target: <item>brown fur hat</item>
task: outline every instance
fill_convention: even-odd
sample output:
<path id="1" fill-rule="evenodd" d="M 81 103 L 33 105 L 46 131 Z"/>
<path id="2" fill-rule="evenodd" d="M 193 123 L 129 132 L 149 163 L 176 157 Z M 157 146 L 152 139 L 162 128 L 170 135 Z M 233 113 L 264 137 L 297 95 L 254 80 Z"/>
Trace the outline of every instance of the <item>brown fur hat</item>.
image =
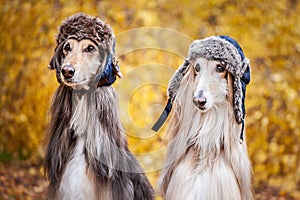
<path id="1" fill-rule="evenodd" d="M 74 15 L 73 15 L 66 19 L 58 29 L 59 33 L 57 36 L 56 40 L 57 44 L 58 45 L 66 40 L 71 38 L 75 39 L 79 41 L 83 39 L 90 39 L 99 45 L 101 43 L 105 40 L 110 39 L 108 38 L 114 37 L 113 35 L 113 31 L 109 25 L 101 21 L 99 18 L 95 17 L 89 16 L 83 13 L 78 13 Z"/>

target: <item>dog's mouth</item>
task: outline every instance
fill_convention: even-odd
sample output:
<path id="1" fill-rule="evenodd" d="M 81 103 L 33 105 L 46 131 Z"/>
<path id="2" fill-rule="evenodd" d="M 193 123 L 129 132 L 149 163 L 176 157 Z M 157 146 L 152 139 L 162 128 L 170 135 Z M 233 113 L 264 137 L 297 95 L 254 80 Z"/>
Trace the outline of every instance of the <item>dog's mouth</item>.
<path id="1" fill-rule="evenodd" d="M 72 87 L 74 89 L 80 89 L 88 87 L 89 83 L 89 80 L 85 78 L 79 81 L 74 78 L 69 78 L 67 79 L 63 77 L 62 80 L 63 81 L 65 85 Z"/>
<path id="2" fill-rule="evenodd" d="M 197 108 L 197 110 L 198 108 L 200 112 L 203 113 L 208 112 L 206 111 L 210 110 L 205 107 L 202 107 L 195 105 Z"/>
<path id="3" fill-rule="evenodd" d="M 212 106 L 208 103 L 203 104 L 205 105 L 199 104 L 200 103 L 194 100 L 193 101 L 194 106 L 198 109 L 200 113 L 204 113 L 209 111 Z"/>
<path id="4" fill-rule="evenodd" d="M 62 81 L 67 85 L 71 85 L 78 84 L 78 81 L 76 79 L 72 78 L 66 78 L 62 76 Z"/>
<path id="5" fill-rule="evenodd" d="M 199 107 L 198 105 L 198 109 L 202 110 L 200 111 L 205 111 L 207 109 L 204 107 Z"/>
<path id="6" fill-rule="evenodd" d="M 199 109 L 201 110 L 199 111 L 205 111 L 207 107 L 207 99 L 204 97 L 194 97 L 193 100 L 194 105 Z"/>
<path id="7" fill-rule="evenodd" d="M 64 79 L 65 84 L 66 83 L 71 83 L 69 84 L 76 83 L 78 82 L 71 79 Z"/>

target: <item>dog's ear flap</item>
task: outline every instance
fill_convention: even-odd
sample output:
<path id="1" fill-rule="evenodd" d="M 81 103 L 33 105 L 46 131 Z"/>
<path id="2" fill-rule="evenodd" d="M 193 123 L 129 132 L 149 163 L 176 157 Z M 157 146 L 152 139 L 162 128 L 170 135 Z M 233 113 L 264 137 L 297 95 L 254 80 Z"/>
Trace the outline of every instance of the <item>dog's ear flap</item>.
<path id="1" fill-rule="evenodd" d="M 59 83 L 61 83 L 60 73 L 61 69 L 61 67 L 64 57 L 63 50 L 64 42 L 60 44 L 56 47 L 54 54 L 51 59 L 49 63 L 48 68 L 51 70 L 55 70 L 56 72 L 56 77 Z"/>
<path id="2" fill-rule="evenodd" d="M 116 79 L 116 76 L 121 77 L 123 77 L 122 76 L 118 62 L 115 56 L 115 38 L 113 37 L 111 38 L 106 40 L 106 43 L 98 45 L 98 49 L 100 57 L 100 63 L 103 63 L 104 65 L 103 67 L 99 67 L 103 69 L 103 70 L 98 76 L 97 74 L 96 80 L 98 83 L 97 87 L 104 86 L 108 86 L 114 83 Z"/>
<path id="3" fill-rule="evenodd" d="M 230 101 L 233 105 L 233 77 L 231 73 L 227 72 L 226 76 L 228 87 L 228 97 L 229 103 Z"/>
<path id="4" fill-rule="evenodd" d="M 118 64 L 118 62 L 115 56 L 115 44 L 116 42 L 115 37 L 112 37 L 110 41 L 109 40 L 109 45 L 110 53 L 112 56 L 111 60 L 111 64 L 113 67 L 113 73 L 120 78 L 122 77 L 122 74 L 120 68 Z"/>

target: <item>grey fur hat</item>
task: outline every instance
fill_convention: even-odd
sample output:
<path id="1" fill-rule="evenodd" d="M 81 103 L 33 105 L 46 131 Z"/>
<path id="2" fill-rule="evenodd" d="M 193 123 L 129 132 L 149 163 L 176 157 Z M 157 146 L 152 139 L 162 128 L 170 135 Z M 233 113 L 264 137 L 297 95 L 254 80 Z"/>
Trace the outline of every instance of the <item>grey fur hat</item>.
<path id="1" fill-rule="evenodd" d="M 245 57 L 243 52 L 239 44 L 235 40 L 228 36 L 212 36 L 210 37 L 193 41 L 189 48 L 188 56 L 183 63 L 178 69 L 173 76 L 169 83 L 168 90 L 168 103 L 165 109 L 157 123 L 153 126 L 153 130 L 157 131 L 161 126 L 164 122 L 170 111 L 171 111 L 172 103 L 175 97 L 181 81 L 185 74 L 186 70 L 190 65 L 189 65 L 191 61 L 198 57 L 202 57 L 211 60 L 221 60 L 226 63 L 226 68 L 233 76 L 233 91 L 234 95 L 233 100 L 235 118 L 238 124 L 242 124 L 241 137 L 240 135 L 242 141 L 243 139 L 244 124 L 245 112 L 244 100 L 245 101 L 246 86 L 250 81 L 250 64 L 249 59 Z"/>

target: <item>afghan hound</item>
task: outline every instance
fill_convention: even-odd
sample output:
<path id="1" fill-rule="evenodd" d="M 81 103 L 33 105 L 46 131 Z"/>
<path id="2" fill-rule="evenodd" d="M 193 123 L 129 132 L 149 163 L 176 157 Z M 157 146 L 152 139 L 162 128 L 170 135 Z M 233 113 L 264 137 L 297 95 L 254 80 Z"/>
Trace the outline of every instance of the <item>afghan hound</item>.
<path id="1" fill-rule="evenodd" d="M 114 55 L 114 37 L 113 32 L 109 25 L 104 23 L 98 18 L 79 13 L 67 18 L 59 28 L 59 33 L 56 38 L 57 44 L 54 55 L 50 62 L 49 68 L 55 70 L 57 79 L 60 84 L 53 98 L 50 110 L 50 121 L 47 136 L 47 145 L 44 166 L 46 174 L 49 180 L 48 199 L 81 200 L 94 200 L 98 199 L 109 200 L 150 200 L 154 198 L 154 192 L 142 169 L 133 155 L 128 149 L 126 137 L 119 116 L 117 95 L 111 85 L 120 73 L 119 67 Z"/>
<path id="2" fill-rule="evenodd" d="M 173 110 L 167 134 L 169 142 L 167 146 L 168 150 L 166 163 L 159 180 L 159 190 L 164 199 L 169 200 L 248 200 L 253 198 L 251 183 L 251 167 L 243 134 L 244 130 L 244 105 L 246 86 L 250 80 L 250 67 L 249 60 L 245 58 L 239 45 L 231 38 L 227 36 L 214 36 L 201 40 L 197 40 L 192 43 L 189 50 L 189 56 L 170 81 L 168 89 L 169 101 L 162 116 L 153 129 L 157 130 L 162 124 L 173 106 Z"/>

